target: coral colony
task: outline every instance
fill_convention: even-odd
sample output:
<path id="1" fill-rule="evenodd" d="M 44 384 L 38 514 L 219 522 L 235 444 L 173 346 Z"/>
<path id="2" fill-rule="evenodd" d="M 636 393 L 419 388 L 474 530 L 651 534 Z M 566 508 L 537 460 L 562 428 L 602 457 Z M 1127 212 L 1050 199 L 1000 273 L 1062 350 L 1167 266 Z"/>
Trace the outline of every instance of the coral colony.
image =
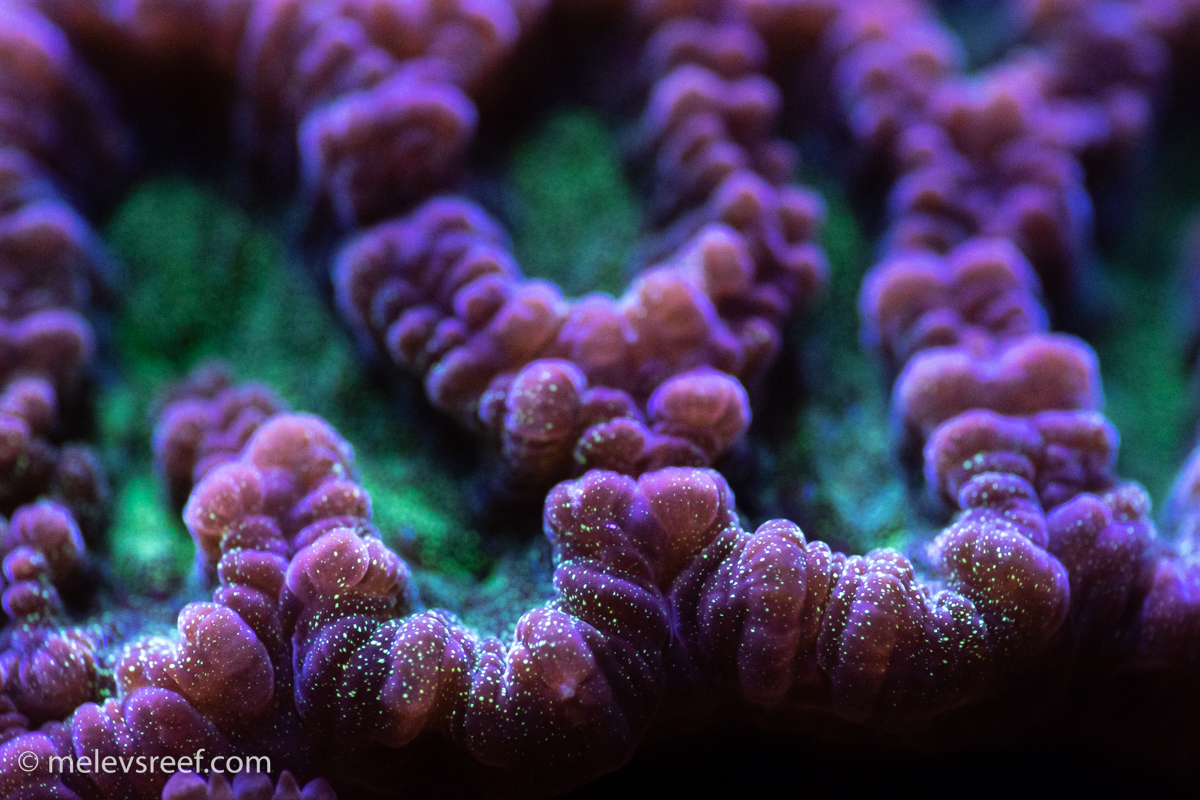
<path id="1" fill-rule="evenodd" d="M 582 786 L 624 765 L 646 742 L 737 723 L 801 742 L 936 750 L 1019 740 L 1105 744 L 1136 762 L 1179 771 L 1195 756 L 1200 692 L 1200 453 L 1185 465 L 1168 504 L 1177 540 L 1158 537 L 1145 489 L 1117 475 L 1118 432 L 1102 414 L 1098 357 L 1070 329 L 1095 269 L 1095 210 L 1145 152 L 1173 62 L 1198 40 L 1200 6 L 1188 0 L 1012 0 L 1010 44 L 969 75 L 961 42 L 921 0 L 2 0 L 0 7 L 0 495 L 4 625 L 0 653 L 0 793 L 6 798 L 321 798 L 543 796 Z M 499 509 L 539 506 L 548 550 L 541 589 L 490 628 L 444 602 L 454 577 L 429 577 L 438 543 L 406 540 L 380 518 L 422 475 L 367 481 L 343 430 L 210 362 L 157 394 L 152 450 L 158 485 L 109 491 L 123 480 L 97 452 L 96 394 L 113 380 L 114 316 L 157 279 L 148 272 L 120 285 L 122 267 L 91 223 L 104 224 L 132 174 L 172 147 L 154 103 L 221 109 L 208 157 L 293 212 L 286 222 L 359 350 L 394 387 L 420 384 L 427 405 L 481 443 L 476 492 Z M 852 167 L 880 236 L 859 296 L 861 336 L 892 389 L 892 441 L 912 518 L 940 519 L 942 530 L 848 556 L 783 518 L 750 525 L 726 480 L 745 485 L 751 409 L 779 405 L 779 364 L 797 310 L 820 306 L 836 241 L 823 194 L 797 183 L 797 142 L 811 139 Z M 645 206 L 645 230 L 612 294 L 525 275 L 487 164 L 538 107 L 557 63 L 580 99 L 624 122 L 624 162 Z M 143 592 L 132 545 L 136 490 L 183 516 L 190 578 Z M 169 339 L 169 308 L 150 307 L 133 324 Z M 194 303 L 207 285 L 186 286 L 160 306 Z M 531 166 L 542 184 L 560 177 L 549 164 Z M 617 244 L 588 262 L 601 271 Z"/>

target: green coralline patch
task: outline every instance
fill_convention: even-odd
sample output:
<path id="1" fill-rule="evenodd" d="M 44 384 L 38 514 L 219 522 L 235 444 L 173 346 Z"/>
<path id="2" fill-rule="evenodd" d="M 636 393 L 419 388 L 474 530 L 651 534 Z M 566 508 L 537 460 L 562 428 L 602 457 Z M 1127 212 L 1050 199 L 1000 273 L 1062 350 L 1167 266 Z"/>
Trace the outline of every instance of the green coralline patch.
<path id="1" fill-rule="evenodd" d="M 389 439 L 391 448 L 411 449 L 411 437 L 388 420 L 385 400 L 367 386 L 349 340 L 298 266 L 287 263 L 282 242 L 213 192 L 179 180 L 157 178 L 138 187 L 119 209 L 107 230 L 107 239 L 124 264 L 126 284 L 116 328 L 116 342 L 124 371 L 132 384 L 156 388 L 164 381 L 178 379 L 202 358 L 216 356 L 230 363 L 238 374 L 266 383 L 297 408 L 325 415 L 348 436 L 360 431 Z"/>
<path id="2" fill-rule="evenodd" d="M 374 522 L 389 536 L 388 544 L 399 551 L 413 566 L 451 575 L 461 580 L 485 574 L 491 563 L 482 550 L 480 538 L 462 504 L 462 488 L 437 469 L 431 470 L 424 460 L 369 456 L 358 460 L 364 487 L 373 499 Z"/>
<path id="3" fill-rule="evenodd" d="M 619 295 L 629 282 L 625 266 L 639 234 L 640 209 L 623 175 L 620 155 L 615 137 L 598 114 L 583 109 L 566 111 L 552 117 L 519 146 L 513 158 L 509 183 L 512 187 L 515 255 L 525 275 L 545 278 L 558 284 L 569 297 L 598 291 Z"/>
<path id="4" fill-rule="evenodd" d="M 426 606 L 452 609 L 466 624 L 481 634 L 496 636 L 505 642 L 511 642 L 517 621 L 526 612 L 553 598 L 553 565 L 549 548 L 544 538 L 534 537 L 523 544 L 513 541 L 503 543 L 503 550 L 494 560 L 490 572 L 480 581 L 466 581 L 452 574 L 414 568 L 413 577 Z"/>
<path id="5" fill-rule="evenodd" d="M 350 340 L 297 265 L 288 263 L 281 241 L 209 190 L 175 179 L 156 179 L 139 186 L 118 210 L 107 230 L 107 241 L 124 266 L 125 289 L 115 325 L 117 354 L 124 378 L 108 381 L 99 399 L 103 453 L 119 497 L 118 520 L 110 535 L 110 552 L 123 574 L 152 576 L 152 580 L 128 583 L 152 592 L 181 583 L 191 564 L 191 543 L 184 538 L 186 559 L 176 551 L 185 532 L 180 521 L 163 510 L 151 463 L 149 440 L 153 399 L 167 381 L 178 380 L 201 359 L 217 356 L 229 363 L 237 377 L 252 377 L 276 390 L 293 408 L 323 415 L 355 445 L 361 477 L 372 496 L 384 537 L 411 536 L 428 567 L 459 576 L 485 574 L 490 566 L 467 519 L 441 509 L 466 509 L 462 493 L 409 421 L 404 420 L 385 391 L 366 381 Z"/>
<path id="6" fill-rule="evenodd" d="M 1198 410 L 1194 363 L 1187 359 L 1187 339 L 1196 332 L 1195 309 L 1180 301 L 1189 295 L 1184 285 L 1188 242 L 1200 203 L 1200 189 L 1194 178 L 1200 171 L 1200 137 L 1178 124 L 1167 131 L 1131 216 L 1130 229 L 1122 235 L 1119 249 L 1102 260 L 1100 272 L 1100 306 L 1095 331 L 1085 331 L 1099 357 L 1105 390 L 1105 412 L 1121 435 L 1118 473 L 1144 484 L 1160 507 L 1195 437 L 1194 426 Z"/>
<path id="7" fill-rule="evenodd" d="M 774 470 L 778 477 L 799 478 L 806 490 L 803 502 L 814 529 L 804 532 L 854 554 L 883 546 L 904 547 L 915 520 L 910 497 L 892 450 L 892 437 L 888 421 L 888 397 L 878 365 L 860 346 L 857 297 L 864 273 L 871 263 L 871 251 L 839 185 L 826 175 L 804 175 L 804 180 L 822 191 L 828 206 L 828 219 L 822 242 L 830 263 L 830 288 L 814 310 L 788 331 L 800 345 L 799 369 L 809 382 L 791 441 L 779 452 Z"/>
<path id="8" fill-rule="evenodd" d="M 141 184 L 122 204 L 107 229 L 108 242 L 123 261 L 125 285 L 116 329 L 118 350 L 133 381 L 173 378 L 202 357 L 219 353 L 228 356 L 240 343 L 255 298 L 261 295 L 282 255 L 276 240 L 255 230 L 244 216 L 231 212 L 217 195 L 176 180 L 160 179 Z"/>
<path id="9" fill-rule="evenodd" d="M 162 503 L 158 485 L 153 476 L 142 469 L 121 483 L 115 503 L 115 513 L 109 540 L 114 575 L 121 586 L 134 588 L 139 594 L 162 598 L 177 592 L 193 564 L 194 547 L 181 521 L 173 517 Z"/>

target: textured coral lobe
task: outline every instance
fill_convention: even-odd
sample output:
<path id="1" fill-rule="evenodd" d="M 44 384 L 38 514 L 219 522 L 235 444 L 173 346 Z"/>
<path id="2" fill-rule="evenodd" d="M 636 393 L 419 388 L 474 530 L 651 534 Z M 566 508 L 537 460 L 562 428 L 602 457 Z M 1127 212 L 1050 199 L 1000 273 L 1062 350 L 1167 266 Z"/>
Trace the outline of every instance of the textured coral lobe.
<path id="1" fill-rule="evenodd" d="M 991 339 L 1003 341 L 1048 328 L 1045 313 L 1037 302 L 1038 281 L 1024 256 L 1006 240 L 975 239 L 963 243 L 942 258 L 928 253 L 895 256 L 872 271 L 862 290 L 864 337 L 869 346 L 882 348 L 892 369 L 929 347 L 961 345 L 974 350 L 987 349 Z"/>
<path id="2" fill-rule="evenodd" d="M 581 782 L 624 761 L 644 731 L 676 669 L 688 669 L 709 685 L 729 687 L 753 702 L 773 706 L 794 696 L 802 703 L 816 702 L 845 717 L 882 723 L 927 716 L 962 703 L 994 676 L 1037 650 L 1061 623 L 1067 604 L 1066 571 L 1045 550 L 1045 522 L 1028 485 L 983 474 L 964 493 L 969 511 L 934 544 L 952 588 L 932 598 L 923 591 L 908 561 L 892 550 L 848 559 L 817 542 L 809 546 L 795 526 L 778 520 L 751 534 L 739 529 L 728 488 L 715 472 L 674 468 L 630 478 L 599 471 L 555 488 L 546 502 L 547 532 L 559 561 L 554 580 L 559 599 L 522 617 L 511 646 L 477 638 L 438 611 L 410 617 L 398 625 L 384 621 L 401 610 L 394 558 L 375 542 L 335 530 L 297 554 L 288 572 L 287 590 L 303 603 L 295 638 L 300 713 L 319 729 L 326 728 L 349 697 L 362 717 L 361 696 L 380 696 L 380 740 L 392 747 L 408 744 L 422 727 L 443 730 L 473 757 L 526 786 L 543 784 L 551 773 Z M 373 677 L 353 664 L 374 660 L 390 652 L 391 674 Z M 338 688 L 327 659 L 357 648 Z M 1020 508 L 1030 507 L 1024 527 L 1008 521 Z M 892 631 L 882 649 L 872 626 Z M 946 642 L 961 655 L 947 659 Z"/>
<path id="3" fill-rule="evenodd" d="M 428 200 L 407 216 L 386 221 L 359 234 L 338 256 L 332 273 L 339 305 L 363 340 L 396 363 L 422 375 L 432 403 L 499 441 L 517 484 L 543 489 L 572 472 L 570 451 L 585 465 L 637 470 L 668 463 L 710 464 L 741 432 L 719 434 L 717 440 L 662 442 L 643 424 L 647 399 L 666 380 L 702 368 L 719 370 L 735 382 L 756 386 L 780 348 L 780 327 L 790 311 L 810 298 L 825 280 L 825 258 L 812 241 L 824 217 L 820 200 L 807 190 L 785 184 L 793 168 L 789 145 L 772 137 L 781 102 L 777 87 L 761 73 L 763 48 L 747 26 L 685 19 L 667 21 L 645 46 L 646 73 L 651 82 L 638 131 L 640 156 L 655 166 L 658 214 L 673 225 L 663 237 L 660 256 L 619 299 L 597 294 L 569 301 L 552 285 L 524 278 L 508 251 L 507 238 L 482 210 L 456 196 Z M 588 411 L 572 423 L 561 416 L 569 402 L 528 390 L 522 380 L 545 358 L 575 361 L 585 382 L 570 378 L 577 391 L 600 390 L 601 402 L 580 401 Z M 554 446 L 528 443 L 526 433 L 507 427 L 515 405 L 533 405 L 533 417 L 558 415 Z M 698 393 L 693 405 L 705 404 L 706 387 L 697 382 L 675 385 L 674 396 Z M 627 432 L 605 431 L 582 437 L 591 426 L 628 417 Z M 618 453 L 597 455 L 579 449 L 615 438 L 622 440 Z M 451 147 L 457 133 L 435 137 L 441 146 Z M 618 415 L 601 416 L 616 404 Z"/>
<path id="4" fill-rule="evenodd" d="M 289 548 L 309 543 L 328 528 L 328 520 L 367 520 L 370 516 L 370 497 L 352 480 L 352 448 L 321 419 L 310 415 L 278 415 L 252 435 L 238 459 L 212 470 L 195 488 L 184 510 L 184 519 L 197 544 L 197 555 L 214 567 L 227 549 L 247 547 L 289 553 Z"/>
<path id="5" fill-rule="evenodd" d="M 658 434 L 672 436 L 697 464 L 707 465 L 743 433 L 749 422 L 749 403 L 737 377 L 703 368 L 711 365 L 740 373 L 748 365 L 745 351 L 683 268 L 662 267 L 643 278 L 619 301 L 599 294 L 570 304 L 548 283 L 522 280 L 498 228 L 479 208 L 448 198 L 429 202 L 404 221 L 384 223 L 350 245 L 339 257 L 334 273 L 339 302 L 364 338 L 374 337 L 393 359 L 421 373 L 434 403 L 498 439 L 517 484 L 527 475 L 540 486 L 571 473 L 572 451 L 587 465 L 652 464 Z M 734 291 L 747 284 L 748 258 L 736 232 L 712 231 L 723 240 L 689 258 L 688 270 L 711 270 L 700 287 L 722 281 Z M 578 448 L 608 437 L 594 426 L 626 418 L 644 442 L 625 457 L 580 453 Z"/>
<path id="6" fill-rule="evenodd" d="M 314 493 L 299 500 L 265 497 L 253 472 L 232 478 L 240 464 L 263 466 L 267 452 L 292 476 L 306 474 L 316 496 L 328 496 L 320 475 L 342 475 L 351 464 L 321 454 L 346 451 L 312 418 L 280 416 L 260 428 L 238 461 L 214 471 L 198 486 L 186 514 L 198 536 L 221 530 L 218 604 L 193 603 L 180 616 L 180 643 L 134 647 L 118 675 L 131 697 L 159 685 L 230 733 L 292 701 L 307 730 L 336 754 L 326 764 L 345 781 L 370 785 L 378 766 L 351 745 L 365 737 L 385 748 L 405 748 L 424 733 L 446 738 L 483 786 L 566 788 L 626 761 L 663 701 L 665 687 L 681 678 L 733 690 L 755 704 L 818 704 L 846 718 L 886 725 L 956 707 L 1039 648 L 1061 623 L 1067 605 L 1067 579 L 1062 565 L 1044 551 L 1047 527 L 1031 485 L 1019 478 L 982 472 L 958 493 L 966 512 L 931 545 L 949 588 L 927 594 L 906 558 L 888 549 L 849 559 L 805 538 L 791 522 L 771 521 L 752 534 L 740 529 L 725 480 L 712 471 L 671 468 L 632 478 L 598 470 L 554 488 L 546 502 L 546 529 L 556 556 L 555 600 L 522 616 L 511 644 L 476 636 L 444 611 L 414 614 L 405 565 L 374 536 L 366 517 L 332 513 L 288 540 L 299 508 L 312 508 Z M 294 700 L 276 694 L 294 680 Z"/>
<path id="7" fill-rule="evenodd" d="M 1063 621 L 1068 595 L 1066 570 L 1046 550 L 1046 519 L 1028 480 L 986 471 L 966 480 L 957 496 L 964 513 L 930 545 L 946 589 L 929 592 L 907 559 L 890 549 L 848 558 L 806 538 L 791 522 L 771 521 L 752 533 L 741 530 L 727 484 L 713 471 L 670 467 L 637 478 L 597 470 L 553 489 L 545 506 L 546 531 L 556 557 L 555 600 L 522 616 L 511 644 L 477 636 L 444 611 L 414 612 L 406 565 L 373 533 L 368 501 L 353 483 L 350 449 L 315 417 L 280 414 L 261 426 L 236 460 L 213 470 L 197 486 L 185 513 L 202 553 L 218 561 L 215 603 L 190 603 L 180 615 L 177 641 L 145 640 L 128 646 L 116 671 L 123 699 L 81 707 L 66 723 L 72 738 L 56 745 L 58 753 L 100 751 L 126 757 L 136 752 L 120 731 L 139 731 L 139 746 L 178 757 L 203 744 L 220 754 L 247 732 L 301 724 L 321 753 L 316 761 L 346 786 L 379 786 L 391 769 L 381 753 L 440 738 L 476 786 L 521 793 L 568 788 L 627 761 L 665 701 L 667 685 L 727 690 L 765 707 L 824 708 L 846 719 L 889 727 L 959 706 L 1037 652 Z M 164 782 L 116 777 L 96 783 L 104 792 L 133 791 L 144 797 Z"/>
<path id="8" fill-rule="evenodd" d="M 336 800 L 336 795 L 325 780 L 319 778 L 301 786 L 289 771 L 283 770 L 277 782 L 264 774 L 249 772 L 241 772 L 228 779 L 221 773 L 211 773 L 206 780 L 193 773 L 179 772 L 172 776 L 164 788 L 161 800 L 274 800 Z"/>
<path id="9" fill-rule="evenodd" d="M 153 439 L 156 467 L 162 481 L 167 485 L 172 505 L 181 510 L 195 484 L 213 468 L 236 457 L 259 426 L 268 418 L 285 408 L 285 404 L 267 387 L 254 384 L 232 387 L 230 378 L 223 366 L 214 363 L 194 370 L 187 380 L 166 394 L 167 402 L 157 423 Z"/>

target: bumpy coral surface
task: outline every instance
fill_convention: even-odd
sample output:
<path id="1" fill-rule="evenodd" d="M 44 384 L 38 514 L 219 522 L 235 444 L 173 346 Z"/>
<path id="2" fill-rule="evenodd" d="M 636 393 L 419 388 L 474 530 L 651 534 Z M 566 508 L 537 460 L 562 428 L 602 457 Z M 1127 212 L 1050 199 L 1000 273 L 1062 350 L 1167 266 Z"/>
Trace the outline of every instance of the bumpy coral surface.
<path id="1" fill-rule="evenodd" d="M 1137 260 L 1165 231 L 1123 232 L 1134 187 L 1184 208 L 1172 136 L 1154 159 L 1155 131 L 1184 129 L 1197 110 L 1171 92 L 1193 75 L 1200 7 L 1190 0 L 1128 0 L 929 4 L 913 0 L 6 0 L 0 15 L 0 791 L 9 799 L 168 800 L 546 796 L 610 784 L 704 736 L 732 775 L 747 740 L 822 770 L 889 759 L 997 755 L 987 770 L 1039 751 L 1120 754 L 1125 768 L 1194 779 L 1200 740 L 1200 455 L 1176 452 L 1191 413 L 1175 343 L 1197 332 L 1159 320 L 1129 348 L 1113 320 L 1163 318 L 1197 301 L 1195 252 L 1175 285 Z M 124 196 L 134 177 L 166 173 L 219 184 L 266 220 L 256 225 L 204 191 L 166 178 Z M 1123 461 L 1099 371 L 1116 362 L 1114 417 L 1135 429 Z M 1158 535 L 1150 499 L 1179 470 Z"/>

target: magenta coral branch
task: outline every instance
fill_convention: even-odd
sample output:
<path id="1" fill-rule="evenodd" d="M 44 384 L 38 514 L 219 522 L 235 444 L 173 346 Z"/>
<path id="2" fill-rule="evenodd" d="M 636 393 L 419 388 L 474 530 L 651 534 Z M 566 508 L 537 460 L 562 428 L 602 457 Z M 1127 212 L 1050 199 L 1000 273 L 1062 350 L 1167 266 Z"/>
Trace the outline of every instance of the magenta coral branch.
<path id="1" fill-rule="evenodd" d="M 164 407 L 155 427 L 153 443 L 156 468 L 167 487 L 172 505 L 181 510 L 195 484 L 215 467 L 237 458 L 252 435 L 264 421 L 285 408 L 285 404 L 267 387 L 256 384 L 232 386 L 227 370 L 218 363 L 210 363 L 195 369 L 183 383 L 167 392 Z"/>
<path id="2" fill-rule="evenodd" d="M 709 465 L 741 431 L 703 443 L 659 443 L 634 412 L 664 380 L 705 366 L 729 374 L 727 396 L 745 395 L 737 381 L 756 384 L 779 350 L 779 327 L 793 308 L 813 295 L 825 278 L 824 256 L 812 242 L 824 214 L 819 200 L 805 189 L 781 185 L 793 170 L 787 144 L 771 139 L 780 100 L 774 84 L 758 72 L 764 51 L 755 34 L 742 24 L 670 20 L 646 44 L 645 69 L 654 81 L 639 128 L 643 150 L 653 156 L 666 218 L 682 216 L 665 238 L 671 247 L 619 300 L 595 295 L 568 303 L 553 286 L 524 279 L 506 249 L 506 238 L 481 210 L 452 197 L 428 201 L 408 216 L 365 230 L 340 253 L 333 271 L 339 306 L 362 338 L 424 378 L 431 401 L 474 428 L 482 424 L 500 444 L 518 479 L 542 487 L 570 473 L 570 452 L 582 463 L 637 470 L 667 463 Z M 568 397 L 525 388 L 523 376 L 544 358 L 568 358 L 583 375 L 561 375 Z M 613 418 L 568 410 L 589 386 L 628 393 L 629 401 L 604 393 L 603 407 L 621 406 Z M 506 426 L 514 413 L 549 424 L 535 448 L 528 441 L 528 426 L 519 432 Z M 700 391 L 691 405 L 700 408 L 716 377 L 675 385 L 672 397 Z M 594 431 L 585 441 L 580 434 L 614 418 L 623 431 Z M 611 455 L 592 453 L 594 447 L 620 439 Z M 748 402 L 734 415 L 749 423 Z M 443 145 L 455 142 L 455 134 L 435 137 Z M 581 409 L 602 407 L 582 397 Z"/>
<path id="3" fill-rule="evenodd" d="M 1005 60 L 974 78 L 958 77 L 956 50 L 920 2 L 884 2 L 845 7 L 802 0 L 743 0 L 740 4 L 772 47 L 772 56 L 794 59 L 808 55 L 783 40 L 786 31 L 811 44 L 834 77 L 834 93 L 846 108 L 845 122 L 868 161 L 883 161 L 895 172 L 882 260 L 868 275 L 861 297 L 865 341 L 877 350 L 896 379 L 892 405 L 902 448 L 911 453 L 924 444 L 926 481 L 945 501 L 963 503 L 969 486 L 986 474 L 1037 488 L 1019 514 L 1027 519 L 1037 505 L 1050 509 L 1037 538 L 1070 575 L 1070 609 L 1028 680 L 1062 682 L 1068 673 L 1096 697 L 1115 690 L 1169 706 L 1169 695 L 1194 709 L 1194 696 L 1182 684 L 1195 663 L 1194 649 L 1183 644 L 1196 628 L 1195 579 L 1187 536 L 1180 540 L 1181 556 L 1156 539 L 1145 493 L 1114 476 L 1116 433 L 1097 413 L 1101 391 L 1095 355 L 1078 340 L 1046 334 L 1047 316 L 1039 306 L 1039 282 L 1061 318 L 1073 315 L 1089 256 L 1092 205 L 1084 187 L 1084 166 L 1098 185 L 1128 165 L 1130 154 L 1149 127 L 1150 111 L 1165 74 L 1167 51 L 1194 22 L 1190 7 L 1148 3 L 1021 5 L 1028 36 L 1041 47 Z M 1155 734 L 1147 713 L 1108 706 L 1106 731 L 1120 730 L 1131 740 L 1158 743 L 1174 757 L 1189 747 L 1178 734 Z M 1177 519 L 1191 518 L 1187 471 L 1174 495 Z"/>
<path id="4" fill-rule="evenodd" d="M 390 220 L 361 232 L 340 256 L 335 276 L 340 305 L 362 337 L 424 377 L 431 400 L 473 428 L 492 412 L 481 403 L 540 358 L 569 358 L 583 370 L 586 388 L 625 391 L 641 409 L 628 419 L 645 443 L 618 456 L 586 457 L 585 464 L 709 464 L 738 436 L 724 428 L 704 442 L 660 443 L 661 434 L 642 423 L 647 399 L 665 380 L 706 366 L 728 374 L 725 396 L 739 398 L 738 380 L 754 387 L 779 350 L 781 325 L 793 308 L 809 299 L 825 280 L 824 256 L 813 242 L 824 216 L 819 197 L 787 183 L 795 165 L 790 145 L 774 136 L 781 92 L 762 72 L 766 50 L 756 33 L 713 3 L 690 11 L 650 5 L 635 12 L 645 23 L 645 79 L 651 81 L 640 127 L 643 155 L 654 162 L 664 218 L 674 222 L 659 260 L 619 301 L 595 296 L 568 304 L 549 284 L 521 279 L 496 225 L 455 199 L 427 200 L 402 222 Z M 295 154 L 302 190 L 314 208 L 326 204 L 344 229 L 386 218 L 396 209 L 440 190 L 460 168 L 478 122 L 472 95 L 498 70 L 522 33 L 538 23 L 544 4 L 499 2 L 393 4 L 381 2 L 185 4 L 171 11 L 155 6 L 84 10 L 73 4 L 46 0 L 46 11 L 76 34 L 134 50 L 149 60 L 173 45 L 195 53 L 219 69 L 237 71 L 240 134 L 247 149 Z M 622 404 L 603 392 L 576 421 L 556 432 L 562 443 L 515 469 L 540 489 L 572 472 L 571 455 L 584 430 L 613 419 L 595 412 Z M 493 428 L 492 436 L 512 458 L 523 458 L 525 434 Z M 694 409 L 709 403 L 715 377 L 695 383 Z M 551 401 L 535 393 L 522 395 L 525 405 Z M 750 419 L 747 403 L 729 419 Z M 676 383 L 672 397 L 692 390 Z"/>
<path id="5" fill-rule="evenodd" d="M 423 375 L 432 401 L 470 425 L 496 430 L 501 397 L 505 405 L 576 402 L 520 388 L 514 400 L 513 382 L 547 357 L 570 358 L 579 373 L 561 378 L 571 395 L 584 392 L 589 383 L 628 394 L 616 416 L 627 416 L 668 378 L 685 376 L 707 366 L 728 374 L 673 385 L 673 404 L 711 405 L 705 397 L 723 380 L 729 396 L 740 403 L 741 426 L 749 422 L 749 407 L 737 379 L 756 383 L 778 350 L 779 326 L 796 298 L 809 296 L 824 273 L 823 258 L 805 239 L 814 232 L 820 210 L 809 194 L 778 192 L 759 180 L 735 174 L 718 187 L 710 207 L 717 220 L 700 228 L 672 260 L 645 272 L 621 299 L 597 295 L 570 302 L 545 282 L 523 280 L 504 248 L 504 237 L 482 211 L 460 200 L 438 199 L 419 207 L 412 216 L 368 230 L 341 252 L 333 272 L 339 305 L 363 338 L 369 337 L 395 361 Z M 561 466 L 533 471 L 539 482 L 569 474 Z M 711 460 L 741 432 L 735 429 L 716 435 L 722 445 L 706 455 Z M 555 438 L 587 428 L 561 418 Z M 518 458 L 510 461 L 519 473 L 529 469 Z M 681 398 L 692 391 L 699 392 L 691 402 Z M 593 425 L 606 419 L 588 415 Z"/>
<path id="6" fill-rule="evenodd" d="M 61 720 L 71 715 L 81 704 L 98 698 L 101 680 L 98 653 L 107 636 L 103 626 L 69 627 L 58 590 L 77 595 L 84 582 L 82 571 L 86 551 L 79 528 L 67 509 L 48 500 L 18 508 L 0 539 L 0 551 L 3 555 L 3 608 L 10 621 L 0 642 L 0 706 L 6 710 L 0 739 L 20 739 L 22 732 L 48 721 Z"/>
<path id="7" fill-rule="evenodd" d="M 336 800 L 336 796 L 325 780 L 318 778 L 301 786 L 289 771 L 284 770 L 276 783 L 267 775 L 251 772 L 239 772 L 229 780 L 221 773 L 212 773 L 206 780 L 191 772 L 176 772 L 164 788 L 162 800 L 252 800 L 269 797 L 273 800 Z"/>
<path id="8" fill-rule="evenodd" d="M 127 648 L 118 670 L 123 699 L 81 708 L 70 722 L 72 741 L 123 757 L 134 752 L 118 732 L 149 703 L 164 704 L 143 743 L 177 756 L 203 741 L 214 745 L 265 726 L 300 723 L 326 754 L 316 760 L 346 785 L 381 786 L 389 753 L 435 735 L 449 742 L 469 781 L 520 793 L 567 789 L 626 761 L 664 703 L 665 689 L 688 675 L 767 707 L 825 708 L 848 720 L 893 727 L 958 707 L 1037 653 L 1062 622 L 1068 604 L 1067 571 L 1047 550 L 1047 525 L 1035 492 L 1025 478 L 988 471 L 971 476 L 957 493 L 964 513 L 931 544 L 931 556 L 946 585 L 941 591 L 927 591 L 906 558 L 888 549 L 849 558 L 806 540 L 792 523 L 772 521 L 751 534 L 740 527 L 725 480 L 712 471 L 671 467 L 634 478 L 598 470 L 555 488 L 547 498 L 544 523 L 556 557 L 555 600 L 522 616 L 511 644 L 480 637 L 442 610 L 415 613 L 405 564 L 376 538 L 366 496 L 348 480 L 352 466 L 346 445 L 315 417 L 280 415 L 260 427 L 238 460 L 211 471 L 196 488 L 185 515 L 202 551 L 218 561 L 220 584 L 212 603 L 192 603 L 181 612 L 177 642 L 147 640 Z"/>

